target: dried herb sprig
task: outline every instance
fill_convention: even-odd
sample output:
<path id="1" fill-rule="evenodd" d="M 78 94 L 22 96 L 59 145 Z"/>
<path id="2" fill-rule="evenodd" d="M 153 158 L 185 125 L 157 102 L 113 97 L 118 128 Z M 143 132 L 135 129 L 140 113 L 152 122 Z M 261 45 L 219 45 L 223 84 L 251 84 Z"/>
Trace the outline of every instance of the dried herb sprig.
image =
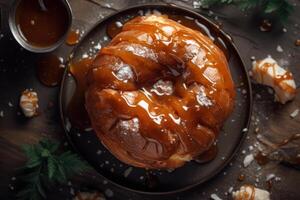
<path id="1" fill-rule="evenodd" d="M 293 10 L 293 5 L 286 0 L 202 0 L 202 4 L 205 6 L 211 6 L 215 4 L 232 4 L 237 6 L 243 11 L 255 8 L 255 7 L 259 7 L 266 14 L 273 14 L 279 18 L 281 22 L 286 22 L 286 21 L 290 15 Z"/>
<path id="2" fill-rule="evenodd" d="M 89 165 L 84 162 L 75 154 L 69 151 L 59 153 L 59 149 L 60 143 L 46 139 L 44 139 L 37 144 L 33 145 L 26 145 L 22 148 L 24 152 L 28 159 L 25 165 L 22 169 L 25 174 L 20 178 L 24 186 L 17 194 L 17 199 L 28 200 L 37 200 L 46 199 L 46 190 L 50 188 L 56 184 L 66 184 L 69 178 L 81 172 L 91 169 Z"/>

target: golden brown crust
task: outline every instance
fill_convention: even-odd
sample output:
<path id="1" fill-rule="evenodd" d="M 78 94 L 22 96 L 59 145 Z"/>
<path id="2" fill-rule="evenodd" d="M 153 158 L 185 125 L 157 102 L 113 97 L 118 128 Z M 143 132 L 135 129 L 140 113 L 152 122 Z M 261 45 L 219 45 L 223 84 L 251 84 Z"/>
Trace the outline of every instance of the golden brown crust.
<path id="1" fill-rule="evenodd" d="M 176 22 L 161 16 L 152 15 L 141 17 L 137 17 L 125 24 L 121 33 L 116 36 L 108 46 L 102 49 L 93 63 L 93 67 L 88 75 L 89 86 L 86 95 L 86 107 L 94 129 L 102 142 L 117 158 L 126 163 L 134 166 L 146 168 L 176 168 L 209 149 L 214 142 L 221 126 L 232 110 L 235 95 L 233 82 L 228 68 L 228 64 L 223 53 L 209 38 L 198 32 L 183 26 Z"/>

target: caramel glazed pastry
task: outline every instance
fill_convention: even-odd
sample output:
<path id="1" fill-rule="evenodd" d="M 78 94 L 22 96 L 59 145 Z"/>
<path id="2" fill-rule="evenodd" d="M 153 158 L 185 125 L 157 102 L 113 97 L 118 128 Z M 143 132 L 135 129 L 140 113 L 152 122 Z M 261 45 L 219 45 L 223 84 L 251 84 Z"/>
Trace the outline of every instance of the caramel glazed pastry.
<path id="1" fill-rule="evenodd" d="M 150 15 L 136 17 L 124 25 L 121 32 L 113 38 L 110 44 L 101 50 L 92 65 L 87 77 L 88 87 L 85 98 L 86 106 L 93 127 L 97 135 L 108 150 L 120 160 L 130 165 L 143 168 L 154 169 L 160 169 L 177 168 L 208 150 L 214 143 L 222 125 L 233 109 L 235 94 L 234 86 L 224 53 L 207 37 L 201 33 L 186 27 L 164 16 Z"/>

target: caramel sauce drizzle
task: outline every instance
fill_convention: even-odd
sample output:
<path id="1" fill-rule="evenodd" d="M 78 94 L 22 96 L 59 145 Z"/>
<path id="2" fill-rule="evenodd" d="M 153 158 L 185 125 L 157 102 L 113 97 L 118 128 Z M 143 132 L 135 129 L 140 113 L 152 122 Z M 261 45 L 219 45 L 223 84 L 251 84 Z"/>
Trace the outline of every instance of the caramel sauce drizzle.
<path id="1" fill-rule="evenodd" d="M 51 54 L 43 56 L 37 61 L 37 75 L 39 80 L 45 85 L 50 87 L 55 86 L 57 86 L 61 82 L 63 74 L 65 69 L 63 64 L 60 58 L 55 55 Z"/>
<path id="2" fill-rule="evenodd" d="M 66 44 L 71 46 L 74 45 L 78 44 L 79 43 L 80 35 L 79 31 L 77 31 L 71 30 L 68 35 L 66 40 Z"/>
<path id="3" fill-rule="evenodd" d="M 83 92 L 87 90 L 85 104 L 96 132 L 106 146 L 115 153 L 120 160 L 130 159 L 129 163 L 138 166 L 142 166 L 140 161 L 146 162 L 148 167 L 169 165 L 165 161 L 177 151 L 181 155 L 189 154 L 187 160 L 207 151 L 207 157 L 203 156 L 202 159 L 207 161 L 212 159 L 216 154 L 216 148 L 210 149 L 223 122 L 230 113 L 232 109 L 235 94 L 233 84 L 224 54 L 205 36 L 172 21 L 165 23 L 144 23 L 142 18 L 137 17 L 124 25 L 121 32 L 115 28 L 108 28 L 108 33 L 113 39 L 107 47 L 102 48 L 98 56 L 92 63 L 84 61 L 71 64 L 70 71 L 76 80 L 78 89 L 69 107 L 70 121 L 81 122 L 83 110 L 73 113 L 79 106 L 84 104 Z M 157 89 L 153 89 L 155 84 L 160 80 L 173 83 L 173 90 L 170 95 L 163 94 Z M 135 117 L 139 120 L 138 132 L 134 132 L 134 128 L 124 135 L 119 126 L 120 122 L 132 125 Z M 123 81 L 118 75 L 119 69 L 130 68 L 133 72 L 131 77 Z M 118 145 L 117 149 L 111 146 Z"/>
<path id="4" fill-rule="evenodd" d="M 281 147 L 286 145 L 293 141 L 298 140 L 300 139 L 300 134 L 298 133 L 299 134 L 295 134 L 288 138 L 278 143 L 271 146 L 273 148 L 270 151 L 266 152 L 258 152 L 255 157 L 256 160 L 258 164 L 263 165 L 267 164 L 269 162 L 269 158 L 268 156 L 275 151 L 281 148 Z M 299 165 L 300 163 L 300 159 L 297 160 L 297 158 L 293 158 L 292 157 L 291 162 L 294 162 Z M 270 146 L 268 142 L 267 144 L 264 140 L 260 139 L 259 141 L 268 146 Z"/>
<path id="5" fill-rule="evenodd" d="M 86 77 L 87 73 L 90 68 L 93 61 L 91 58 L 86 58 L 74 63 L 70 63 L 69 68 L 69 72 L 72 74 L 76 81 L 76 90 L 73 97 L 72 97 L 67 109 L 67 114 L 72 125 L 77 128 L 83 130 L 90 127 L 90 121 L 88 115 L 84 106 L 85 104 L 84 94 L 87 87 Z"/>
<path id="6" fill-rule="evenodd" d="M 274 63 L 264 63 L 266 64 L 262 65 L 261 70 L 258 70 L 259 76 L 263 83 L 264 81 L 264 77 L 268 72 L 270 67 L 272 70 L 273 84 L 277 86 L 279 86 L 282 81 L 290 80 L 293 79 L 293 76 L 291 72 L 287 71 L 282 75 L 277 75 L 276 72 L 276 64 Z M 295 93 L 295 89 L 289 85 L 288 84 L 284 84 L 284 88 L 283 89 L 289 93 Z M 261 63 L 257 63 L 258 65 Z"/>
<path id="7" fill-rule="evenodd" d="M 245 189 L 245 192 L 239 194 L 236 198 L 236 200 L 254 200 L 255 198 L 255 187 L 252 185 L 244 185 Z M 251 189 L 251 193 L 249 194 L 246 190 L 246 188 L 250 188 Z"/>

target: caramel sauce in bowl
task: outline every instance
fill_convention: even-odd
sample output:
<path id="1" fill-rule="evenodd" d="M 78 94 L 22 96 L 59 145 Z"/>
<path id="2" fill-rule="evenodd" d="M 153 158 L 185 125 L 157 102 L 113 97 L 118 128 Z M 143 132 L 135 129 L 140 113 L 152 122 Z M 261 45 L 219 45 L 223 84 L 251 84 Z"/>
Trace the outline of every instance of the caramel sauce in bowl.
<path id="1" fill-rule="evenodd" d="M 69 4 L 67 0 L 16 0 L 13 4 L 9 14 L 9 23 L 10 29 L 14 37 L 21 46 L 29 51 L 37 53 L 41 53 L 50 52 L 54 50 L 64 42 L 70 28 L 72 21 L 72 12 Z"/>

